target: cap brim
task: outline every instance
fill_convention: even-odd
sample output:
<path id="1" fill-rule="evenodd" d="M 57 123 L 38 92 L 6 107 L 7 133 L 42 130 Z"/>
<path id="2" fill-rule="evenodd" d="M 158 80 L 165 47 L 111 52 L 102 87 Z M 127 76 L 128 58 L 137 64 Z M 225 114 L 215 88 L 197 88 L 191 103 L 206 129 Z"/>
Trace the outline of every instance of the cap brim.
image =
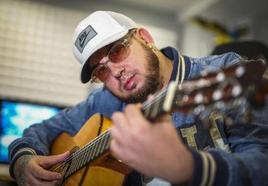
<path id="1" fill-rule="evenodd" d="M 92 70 L 93 69 L 89 68 L 88 62 L 89 64 L 89 60 L 87 60 L 83 66 L 81 70 L 81 81 L 82 83 L 86 83 L 90 80 L 92 72 Z"/>

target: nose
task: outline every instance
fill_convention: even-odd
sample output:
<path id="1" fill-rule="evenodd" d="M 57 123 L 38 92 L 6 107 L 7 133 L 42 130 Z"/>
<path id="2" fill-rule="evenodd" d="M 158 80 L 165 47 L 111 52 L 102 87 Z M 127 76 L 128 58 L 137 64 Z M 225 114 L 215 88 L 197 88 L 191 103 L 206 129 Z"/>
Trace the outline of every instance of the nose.
<path id="1" fill-rule="evenodd" d="M 123 64 L 118 63 L 114 63 L 110 61 L 105 65 L 107 65 L 111 72 L 112 76 L 114 76 L 116 78 L 120 78 L 122 75 L 125 69 L 124 68 L 122 65 Z"/>

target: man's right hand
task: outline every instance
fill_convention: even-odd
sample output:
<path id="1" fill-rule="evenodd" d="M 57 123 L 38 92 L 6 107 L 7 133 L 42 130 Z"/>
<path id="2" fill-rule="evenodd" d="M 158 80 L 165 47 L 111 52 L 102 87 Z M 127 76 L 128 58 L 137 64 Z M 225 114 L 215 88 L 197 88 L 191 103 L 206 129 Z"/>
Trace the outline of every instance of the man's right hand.
<path id="1" fill-rule="evenodd" d="M 54 165 L 58 163 L 63 162 L 70 154 L 70 152 L 66 152 L 58 155 L 47 156 L 25 155 L 21 156 L 15 163 L 14 168 L 14 174 L 16 181 L 19 186 L 31 186 L 35 185 L 42 186 L 55 186 L 60 184 L 63 176 L 61 173 L 55 172 L 48 170 L 50 168 Z"/>

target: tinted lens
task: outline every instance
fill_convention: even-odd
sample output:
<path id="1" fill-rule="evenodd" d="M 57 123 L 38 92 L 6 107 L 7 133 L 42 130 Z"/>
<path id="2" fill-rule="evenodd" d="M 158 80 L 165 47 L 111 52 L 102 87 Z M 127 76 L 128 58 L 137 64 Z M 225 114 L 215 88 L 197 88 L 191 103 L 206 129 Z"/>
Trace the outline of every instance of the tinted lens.
<path id="1" fill-rule="evenodd" d="M 109 51 L 108 54 L 106 53 L 107 54 L 110 61 L 110 62 L 117 63 L 121 62 L 122 61 L 127 58 L 130 52 L 129 44 L 129 40 L 131 35 L 130 35 L 122 41 L 121 39 L 121 42 L 116 42 L 111 44 L 106 47 L 105 46 L 105 51 Z M 97 66 L 92 72 L 91 76 L 91 80 L 94 82 L 103 82 L 107 79 L 111 72 L 107 64 L 101 64 L 102 65 L 97 65 Z M 101 55 L 102 57 L 104 56 L 102 55 Z M 105 62 L 107 63 L 109 61 Z"/>
<path id="2" fill-rule="evenodd" d="M 108 55 L 109 59 L 113 62 L 120 62 L 124 60 L 129 54 L 129 48 L 126 44 L 122 43 L 117 43 L 115 44 L 114 44 L 112 48 L 110 50 Z"/>
<path id="3" fill-rule="evenodd" d="M 106 65 L 100 65 L 94 69 L 92 73 L 92 77 L 96 79 L 95 81 L 98 82 L 98 80 L 103 81 L 109 76 L 110 70 Z"/>

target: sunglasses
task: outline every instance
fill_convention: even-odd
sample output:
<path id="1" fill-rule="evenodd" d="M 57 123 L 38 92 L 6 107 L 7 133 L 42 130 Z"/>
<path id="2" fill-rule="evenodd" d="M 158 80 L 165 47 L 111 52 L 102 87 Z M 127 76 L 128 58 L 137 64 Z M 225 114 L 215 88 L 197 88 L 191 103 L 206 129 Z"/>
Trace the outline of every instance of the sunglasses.
<path id="1" fill-rule="evenodd" d="M 107 60 L 107 62 L 100 64 L 95 65 L 95 69 L 93 66 L 93 70 L 91 74 L 91 80 L 89 81 L 96 83 L 104 82 L 109 76 L 111 74 L 111 70 L 110 69 L 107 65 L 108 62 L 117 63 L 119 63 L 126 59 L 129 55 L 130 51 L 130 40 L 135 32 L 135 30 L 132 30 L 123 38 L 111 45 L 110 49 L 108 51 L 107 55 L 109 60 Z"/>

